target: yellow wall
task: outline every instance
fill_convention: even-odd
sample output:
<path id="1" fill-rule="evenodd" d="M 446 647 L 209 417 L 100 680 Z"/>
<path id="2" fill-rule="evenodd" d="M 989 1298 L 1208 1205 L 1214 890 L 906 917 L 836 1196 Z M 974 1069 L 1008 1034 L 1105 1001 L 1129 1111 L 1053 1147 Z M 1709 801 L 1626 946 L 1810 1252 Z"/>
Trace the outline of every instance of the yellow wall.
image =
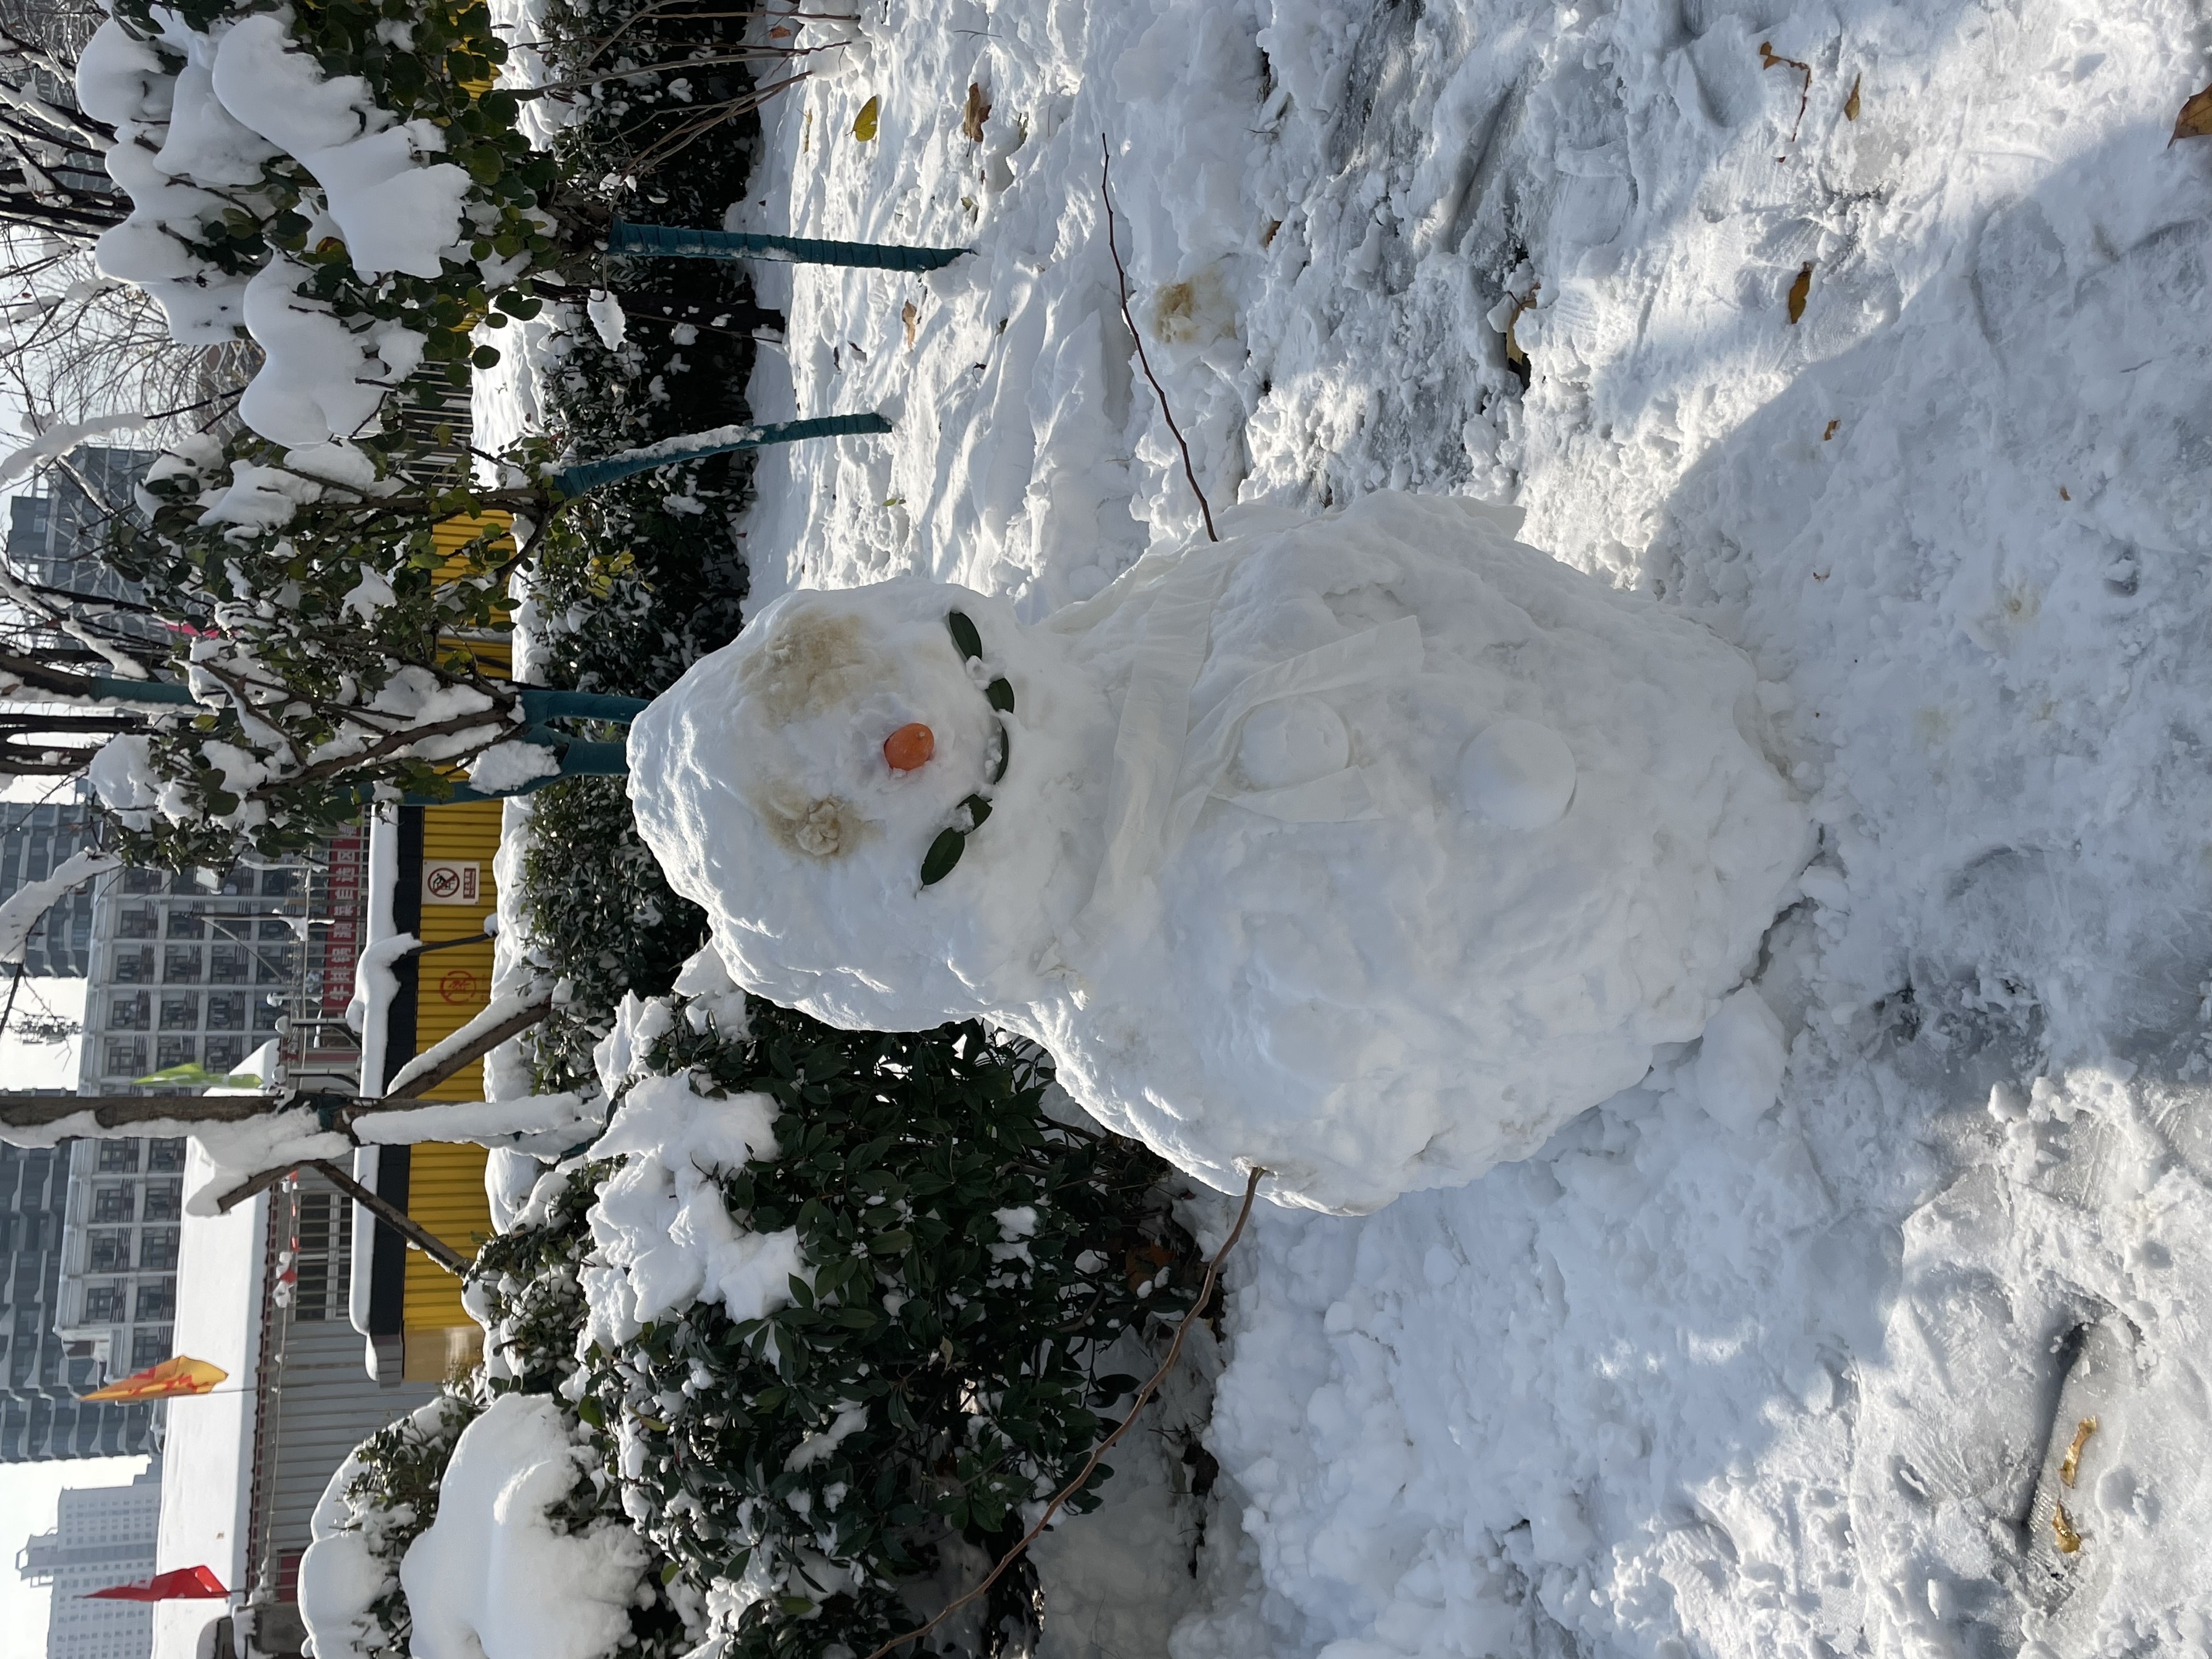
<path id="1" fill-rule="evenodd" d="M 497 908 L 492 864 L 498 848 L 501 808 L 496 801 L 428 806 L 424 809 L 423 863 L 475 863 L 478 869 L 478 901 L 471 904 L 422 903 L 417 935 L 426 944 L 464 938 L 471 942 L 420 956 L 416 1003 L 417 1053 L 449 1036 L 488 1006 L 492 974 L 492 941 L 483 931 L 483 919 Z M 493 1231 L 484 1186 L 486 1149 L 469 1144 L 422 1144 L 411 1151 L 407 1208 L 410 1216 L 466 1256 Z M 460 1281 L 417 1251 L 408 1251 L 402 1322 L 405 1346 L 403 1374 L 410 1380 L 440 1380 L 477 1329 L 461 1306 Z M 483 1066 L 479 1060 L 428 1092 L 430 1100 L 469 1100 L 483 1098 Z"/>

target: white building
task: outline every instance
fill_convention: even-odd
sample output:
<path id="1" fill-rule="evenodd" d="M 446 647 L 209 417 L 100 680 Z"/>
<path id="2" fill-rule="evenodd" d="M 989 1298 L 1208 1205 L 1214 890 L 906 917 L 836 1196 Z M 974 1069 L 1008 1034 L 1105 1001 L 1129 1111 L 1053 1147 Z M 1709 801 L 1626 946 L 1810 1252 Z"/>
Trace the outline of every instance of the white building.
<path id="1" fill-rule="evenodd" d="M 148 1603 L 87 1599 L 92 1591 L 149 1578 L 154 1573 L 161 1500 L 161 1466 L 158 1461 L 128 1486 L 64 1490 L 59 1497 L 56 1529 L 31 1538 L 17 1556 L 17 1570 L 27 1582 L 50 1583 L 52 1600 L 46 1651 L 48 1659 L 146 1659 L 152 1650 L 153 1609 Z"/>

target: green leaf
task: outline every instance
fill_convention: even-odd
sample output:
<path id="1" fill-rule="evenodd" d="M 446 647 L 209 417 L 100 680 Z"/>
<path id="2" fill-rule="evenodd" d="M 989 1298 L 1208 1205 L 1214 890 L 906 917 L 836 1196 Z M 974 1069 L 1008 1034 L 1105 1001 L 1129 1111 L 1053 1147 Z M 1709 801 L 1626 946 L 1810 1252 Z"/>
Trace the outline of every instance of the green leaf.
<path id="1" fill-rule="evenodd" d="M 986 696 L 991 706 L 1000 712 L 1012 712 L 1015 707 L 1015 694 L 1010 682 L 1003 678 L 994 679 L 986 689 Z"/>
<path id="2" fill-rule="evenodd" d="M 921 867 L 921 882 L 925 887 L 940 881 L 957 865 L 964 850 L 964 837 L 961 831 L 948 828 L 939 835 L 929 848 Z"/>
<path id="3" fill-rule="evenodd" d="M 961 611 L 954 611 L 948 614 L 948 625 L 956 646 L 965 658 L 975 659 L 982 655 L 982 647 L 980 634 L 971 619 Z"/>

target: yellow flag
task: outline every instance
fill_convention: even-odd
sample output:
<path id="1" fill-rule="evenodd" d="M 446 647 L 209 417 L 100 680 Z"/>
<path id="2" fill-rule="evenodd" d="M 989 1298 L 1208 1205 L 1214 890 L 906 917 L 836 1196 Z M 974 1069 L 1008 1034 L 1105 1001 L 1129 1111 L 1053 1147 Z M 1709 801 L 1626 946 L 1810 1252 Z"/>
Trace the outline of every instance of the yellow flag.
<path id="1" fill-rule="evenodd" d="M 118 1380 L 80 1397 L 88 1401 L 137 1401 L 205 1394 L 226 1379 L 228 1373 L 210 1363 L 180 1354 Z"/>

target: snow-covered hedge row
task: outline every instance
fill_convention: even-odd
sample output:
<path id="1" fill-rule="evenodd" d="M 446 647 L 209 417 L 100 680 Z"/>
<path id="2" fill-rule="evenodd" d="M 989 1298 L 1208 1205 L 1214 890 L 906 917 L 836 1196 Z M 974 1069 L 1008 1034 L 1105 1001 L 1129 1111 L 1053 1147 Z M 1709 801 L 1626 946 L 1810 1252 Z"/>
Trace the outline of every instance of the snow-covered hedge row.
<path id="1" fill-rule="evenodd" d="M 484 1246 L 468 1295 L 490 1331 L 488 1388 L 557 1398 L 595 1441 L 616 1500 L 640 1531 L 694 1638 L 721 1638 L 726 1656 L 867 1652 L 988 1567 L 1095 1445 L 1136 1379 L 1098 1373 L 1104 1345 L 1188 1307 L 1188 1242 L 1166 1214 L 1159 1163 L 1141 1149 L 1047 1114 L 1048 1080 L 1031 1061 L 972 1024 L 914 1036 L 837 1031 L 734 992 L 707 958 L 682 981 L 692 995 L 627 1003 L 599 1057 L 618 1109 L 594 1152 L 541 1180 L 512 1229 Z M 984 1632 L 1034 1594 L 1034 1581 L 1011 1573 L 1004 1605 L 939 1638 L 939 1652 L 983 1652 Z"/>
<path id="2" fill-rule="evenodd" d="M 557 177 L 551 158 L 532 151 L 517 125 L 518 95 L 492 84 L 505 51 L 482 3 L 282 6 L 260 0 L 122 0 L 80 56 L 77 95 L 83 110 L 118 130 L 106 164 L 135 204 L 128 220 L 103 236 L 96 254 L 106 273 L 143 285 L 161 304 L 178 340 L 213 344 L 249 333 L 266 356 L 239 410 L 253 431 L 288 449 L 343 443 L 374 429 L 391 389 L 426 365 L 441 365 L 463 385 L 471 362 L 496 362 L 496 349 L 469 344 L 474 324 L 535 314 L 525 274 L 553 251 L 555 221 L 540 202 Z"/>

